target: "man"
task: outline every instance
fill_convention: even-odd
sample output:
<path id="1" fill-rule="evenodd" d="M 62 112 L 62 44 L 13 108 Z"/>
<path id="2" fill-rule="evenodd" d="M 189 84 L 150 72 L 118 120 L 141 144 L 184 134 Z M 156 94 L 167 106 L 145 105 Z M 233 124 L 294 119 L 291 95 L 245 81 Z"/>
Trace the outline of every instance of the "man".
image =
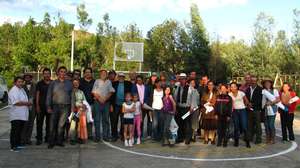
<path id="1" fill-rule="evenodd" d="M 246 90 L 246 94 L 247 98 L 250 102 L 248 114 L 248 126 L 249 136 L 250 140 L 253 140 L 254 136 L 256 136 L 255 144 L 260 144 L 262 141 L 262 135 L 261 122 L 262 102 L 262 89 L 257 83 L 257 77 L 253 76 L 251 78 L 251 83 L 250 87 Z"/>
<path id="2" fill-rule="evenodd" d="M 192 80 L 198 81 L 197 80 L 197 75 L 196 71 L 191 71 L 189 77 L 189 81 Z M 197 81 L 196 84 L 196 90 L 199 86 L 199 84 Z"/>
<path id="3" fill-rule="evenodd" d="M 35 117 L 35 108 L 34 103 L 35 105 L 36 91 L 36 86 L 34 82 L 33 84 L 33 79 L 32 75 L 28 74 L 26 74 L 25 73 L 24 78 L 25 83 L 23 87 L 26 93 L 29 100 L 33 105 L 34 106 L 30 106 L 29 111 L 29 115 L 27 123 L 26 121 L 22 133 L 21 141 L 23 145 L 30 145 L 32 144 L 31 139 L 34 123 Z"/>
<path id="4" fill-rule="evenodd" d="M 147 104 L 148 106 L 152 105 L 149 103 L 150 94 L 149 87 L 146 85 L 144 85 L 143 77 L 140 75 L 139 74 L 136 78 L 136 84 L 132 85 L 132 89 L 131 92 L 133 95 L 136 94 L 139 96 L 139 100 L 142 106 L 144 105 L 142 104 Z M 142 121 L 141 125 L 142 129 L 143 130 L 144 127 L 144 122 L 145 116 L 147 116 L 147 138 L 150 138 L 151 134 L 152 136 L 152 131 L 151 116 L 150 111 L 145 109 L 142 109 Z M 142 133 L 143 134 L 144 130 Z M 146 135 L 144 135 L 145 136 L 146 138 Z"/>
<path id="5" fill-rule="evenodd" d="M 29 107 L 32 106 L 32 102 L 30 102 L 24 89 L 23 88 L 23 84 L 24 82 L 22 77 L 16 77 L 14 80 L 14 85 L 10 90 L 8 94 L 8 102 L 11 107 L 9 110 L 9 120 L 11 124 L 10 138 L 11 150 L 11 151 L 16 152 L 18 152 L 22 147 L 21 140 L 22 130 L 24 129 L 24 125 L 27 120 L 28 122 L 29 111 Z"/>
<path id="6" fill-rule="evenodd" d="M 136 80 L 136 77 L 137 75 L 135 71 L 133 71 L 129 72 L 130 83 L 131 82 L 133 84 L 135 84 Z"/>
<path id="7" fill-rule="evenodd" d="M 186 145 L 190 144 L 190 143 L 192 136 L 192 130 L 191 119 L 191 115 L 190 115 L 183 120 L 182 117 L 184 115 L 189 111 L 190 107 L 190 100 L 187 98 L 190 97 L 191 92 L 187 91 L 189 90 L 189 86 L 187 84 L 187 77 L 185 73 L 181 73 L 180 76 L 180 86 L 178 86 L 175 92 L 174 96 L 177 106 L 177 113 L 175 116 L 176 121 L 179 127 L 178 132 L 178 137 L 177 142 L 180 143 L 184 141 Z"/>
<path id="8" fill-rule="evenodd" d="M 118 81 L 113 82 L 113 87 L 115 90 L 114 95 L 113 93 L 112 99 L 113 111 L 110 116 L 111 122 L 112 137 L 112 141 L 117 141 L 118 137 L 118 129 L 119 115 L 121 118 L 121 127 L 120 134 L 122 138 L 123 136 L 123 124 L 122 105 L 125 101 L 125 94 L 129 92 L 131 92 L 131 82 L 127 81 L 125 81 L 125 74 L 123 73 L 119 73 L 118 76 Z"/>
<path id="9" fill-rule="evenodd" d="M 56 145 L 63 147 L 64 147 L 63 140 L 65 124 L 66 124 L 67 117 L 71 107 L 72 82 L 70 80 L 66 80 L 66 75 L 67 71 L 66 67 L 63 66 L 58 69 L 57 73 L 58 79 L 55 80 L 50 83 L 47 94 L 47 104 L 46 102 L 48 114 L 49 113 L 51 113 L 50 128 L 50 132 L 49 143 L 48 148 L 51 149 Z"/>
<path id="10" fill-rule="evenodd" d="M 109 109 L 110 105 L 109 100 L 112 95 L 115 91 L 110 80 L 107 79 L 108 75 L 106 70 L 100 70 L 100 79 L 97 79 L 94 84 L 92 91 L 93 96 L 95 101 L 94 106 L 94 122 L 96 138 L 95 137 L 95 142 L 99 142 L 101 138 L 100 135 L 100 125 L 102 119 L 103 136 L 103 140 L 105 141 L 109 141 L 109 113 Z"/>
<path id="11" fill-rule="evenodd" d="M 95 81 L 95 79 L 93 79 L 93 72 L 92 68 L 85 68 L 83 72 L 84 73 L 84 77 L 80 79 L 80 84 L 79 89 L 83 91 L 84 94 L 87 101 L 93 110 L 94 101 L 92 93 L 92 91 Z M 92 140 L 93 138 L 92 132 L 93 128 L 93 123 L 87 123 L 88 139 Z"/>
<path id="12" fill-rule="evenodd" d="M 111 82 L 112 84 L 116 79 L 116 75 L 117 75 L 115 71 L 114 70 L 110 70 L 108 74 L 108 78 Z"/>
<path id="13" fill-rule="evenodd" d="M 73 79 L 80 79 L 81 77 L 81 71 L 78 69 L 76 69 L 74 70 L 72 75 Z"/>
<path id="14" fill-rule="evenodd" d="M 207 82 L 208 84 L 209 79 L 207 75 L 205 75 L 201 77 L 200 84 L 198 88 L 198 91 L 200 95 L 200 99 L 201 98 L 204 92 L 206 87 L 207 87 Z"/>
<path id="15" fill-rule="evenodd" d="M 245 83 L 240 86 L 239 89 L 240 90 L 244 92 L 245 94 L 247 90 L 250 86 L 251 84 L 251 75 L 250 74 L 246 74 L 244 77 L 244 79 Z"/>
<path id="16" fill-rule="evenodd" d="M 43 72 L 43 79 L 37 83 L 36 90 L 36 116 L 37 114 L 36 123 L 36 127 L 37 133 L 36 140 L 36 145 L 41 145 L 43 141 L 43 126 L 45 118 L 46 118 L 46 129 L 45 142 L 48 142 L 49 137 L 50 133 L 50 118 L 51 114 L 47 112 L 46 101 L 48 88 L 50 83 L 51 83 L 51 70 L 47 68 L 44 68 L 42 74 Z"/>

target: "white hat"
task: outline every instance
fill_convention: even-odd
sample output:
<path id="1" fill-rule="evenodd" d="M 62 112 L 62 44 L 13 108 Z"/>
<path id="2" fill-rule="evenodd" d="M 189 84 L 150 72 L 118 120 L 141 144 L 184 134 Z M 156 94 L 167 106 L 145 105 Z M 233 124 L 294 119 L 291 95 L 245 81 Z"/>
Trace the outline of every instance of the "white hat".
<path id="1" fill-rule="evenodd" d="M 179 77 L 184 78 L 186 78 L 188 76 L 184 73 L 180 73 Z"/>
<path id="2" fill-rule="evenodd" d="M 117 74 L 119 75 L 117 76 L 121 76 L 125 77 L 125 74 L 122 72 L 121 72 Z"/>

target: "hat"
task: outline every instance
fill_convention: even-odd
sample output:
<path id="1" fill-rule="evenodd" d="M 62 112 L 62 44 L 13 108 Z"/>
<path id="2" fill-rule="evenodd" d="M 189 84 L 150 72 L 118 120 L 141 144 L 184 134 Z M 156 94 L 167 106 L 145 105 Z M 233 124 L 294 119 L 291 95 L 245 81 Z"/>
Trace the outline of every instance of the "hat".
<path id="1" fill-rule="evenodd" d="M 275 82 L 270 78 L 266 77 L 268 78 L 266 78 L 263 80 L 262 80 L 261 84 L 264 85 L 266 81 L 267 82 L 270 82 L 272 84 Z"/>
<path id="2" fill-rule="evenodd" d="M 153 76 L 157 76 L 157 74 L 158 73 L 154 72 L 150 75 Z"/>
<path id="3" fill-rule="evenodd" d="M 186 78 L 188 76 L 184 73 L 180 73 L 179 77 L 184 78 Z"/>
<path id="4" fill-rule="evenodd" d="M 120 76 L 125 77 L 125 74 L 123 72 L 119 72 L 121 73 L 118 73 L 118 76 L 122 77 Z"/>

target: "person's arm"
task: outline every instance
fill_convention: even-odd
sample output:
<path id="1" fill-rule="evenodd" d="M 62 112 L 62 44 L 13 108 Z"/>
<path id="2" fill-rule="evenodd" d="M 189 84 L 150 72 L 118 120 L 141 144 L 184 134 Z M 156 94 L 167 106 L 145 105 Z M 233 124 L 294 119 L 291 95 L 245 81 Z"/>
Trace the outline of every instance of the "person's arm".
<path id="1" fill-rule="evenodd" d="M 46 104 L 48 113 L 51 113 L 52 111 L 52 98 L 54 85 L 54 81 L 52 81 L 49 85 L 47 93 Z"/>
<path id="2" fill-rule="evenodd" d="M 39 106 L 40 98 L 40 92 L 38 89 L 36 92 L 36 97 L 35 101 L 36 107 L 36 112 L 39 113 L 41 112 L 40 105 Z"/>
<path id="3" fill-rule="evenodd" d="M 174 112 L 176 113 L 176 104 L 175 100 L 174 100 L 172 95 L 170 95 L 170 97 L 173 107 Z"/>

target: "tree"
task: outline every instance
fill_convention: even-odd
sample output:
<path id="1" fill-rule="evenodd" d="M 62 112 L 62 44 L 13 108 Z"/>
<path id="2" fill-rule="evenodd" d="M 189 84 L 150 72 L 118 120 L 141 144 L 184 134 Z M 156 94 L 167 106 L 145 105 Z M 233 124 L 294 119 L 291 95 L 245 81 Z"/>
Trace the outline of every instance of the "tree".
<path id="1" fill-rule="evenodd" d="M 189 35 L 191 39 L 191 44 L 189 47 L 191 54 L 186 58 L 185 63 L 185 70 L 188 71 L 195 70 L 200 73 L 203 74 L 207 74 L 208 72 L 208 66 L 211 54 L 210 48 L 209 47 L 209 43 L 205 28 L 202 20 L 199 14 L 199 12 L 198 8 L 196 4 L 192 4 L 190 11 L 191 22 L 189 26 L 188 27 L 189 31 Z"/>
<path id="2" fill-rule="evenodd" d="M 258 14 L 256 21 L 254 25 L 254 35 L 252 45 L 251 58 L 251 62 L 253 66 L 257 68 L 257 72 L 263 75 L 266 74 L 274 73 L 275 67 L 275 66 L 272 62 L 274 59 L 271 58 L 272 54 L 272 47 L 271 43 L 273 39 L 273 33 L 274 21 L 273 17 L 262 12 Z"/>
<path id="3" fill-rule="evenodd" d="M 85 9 L 85 5 L 84 4 L 80 4 L 77 8 L 77 18 L 79 22 L 80 29 L 86 31 L 88 28 L 92 23 L 92 19 L 90 18 L 89 17 L 89 16 Z"/>
<path id="4" fill-rule="evenodd" d="M 145 55 L 145 59 L 148 67 L 153 71 L 160 71 L 177 72 L 184 69 L 184 59 L 189 53 L 188 48 L 190 40 L 188 35 L 185 30 L 177 21 L 171 20 L 166 20 L 161 24 L 154 27 L 149 31 L 147 37 L 149 38 L 146 40 L 147 46 L 147 51 Z"/>

